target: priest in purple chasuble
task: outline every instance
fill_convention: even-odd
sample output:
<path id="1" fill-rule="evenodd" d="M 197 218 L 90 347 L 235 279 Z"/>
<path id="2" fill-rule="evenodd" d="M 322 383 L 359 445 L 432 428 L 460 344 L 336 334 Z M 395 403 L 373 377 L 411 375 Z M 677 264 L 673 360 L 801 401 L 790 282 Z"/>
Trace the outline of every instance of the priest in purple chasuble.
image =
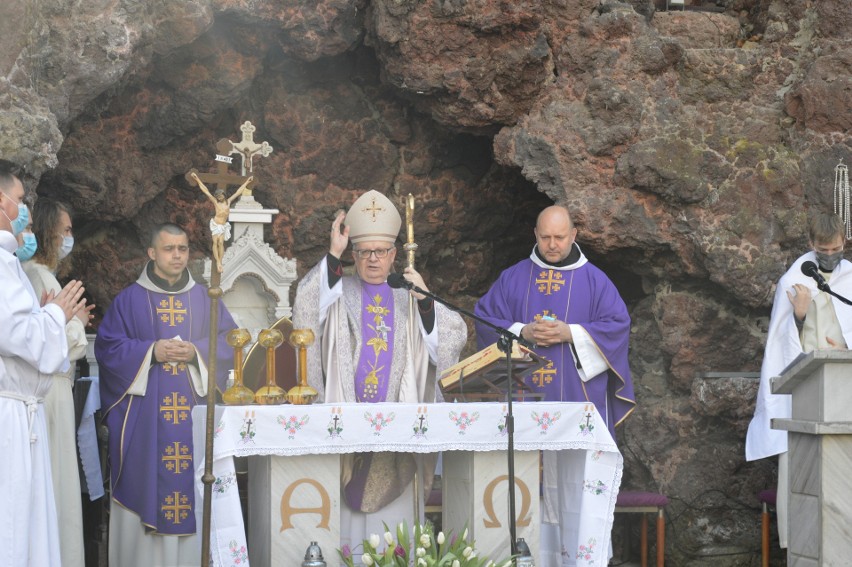
<path id="1" fill-rule="evenodd" d="M 630 320 L 626 307 L 616 288 L 604 273 L 588 261 L 575 241 L 576 232 L 566 208 L 552 205 L 540 213 L 535 231 L 537 242 L 530 257 L 505 270 L 491 288 L 476 304 L 474 313 L 494 324 L 512 331 L 538 345 L 535 351 L 549 361 L 546 366 L 526 378 L 525 382 L 533 392 L 544 394 L 545 401 L 592 402 L 615 438 L 615 426 L 623 421 L 636 405 L 628 360 Z M 480 349 L 497 341 L 497 334 L 485 325 L 477 324 L 477 341 Z"/>
<path id="2" fill-rule="evenodd" d="M 402 289 L 393 289 L 386 283 L 397 253 L 395 245 L 401 224 L 399 212 L 389 199 L 376 191 L 369 191 L 357 199 L 347 214 L 340 212 L 332 223 L 329 252 L 300 282 L 294 304 L 294 328 L 311 328 L 318 340 L 308 349 L 308 382 L 320 393 L 320 401 L 327 403 L 355 402 L 364 403 L 397 402 L 419 403 L 441 401 L 436 379 L 443 370 L 456 363 L 467 338 L 466 325 L 458 314 L 424 296 Z M 341 512 L 341 544 L 358 545 L 369 533 L 383 533 L 383 522 L 413 521 L 413 496 L 411 481 L 417 464 L 413 456 L 406 453 L 374 453 L 347 457 L 344 462 L 342 484 L 344 505 Z M 341 258 L 351 240 L 356 276 L 344 276 Z M 405 267 L 404 277 L 422 289 L 428 290 L 421 275 L 410 267 Z M 424 463 L 424 488 L 430 485 L 435 463 Z"/>
<path id="3" fill-rule="evenodd" d="M 535 229 L 536 243 L 530 257 L 505 270 L 487 293 L 475 304 L 475 314 L 536 344 L 536 352 L 550 362 L 524 380 L 533 392 L 543 394 L 546 401 L 591 402 L 615 440 L 615 427 L 633 411 L 635 401 L 628 359 L 630 319 L 625 305 L 613 284 L 601 270 L 590 264 L 575 241 L 576 231 L 567 208 L 553 205 L 540 212 Z M 568 483 L 565 479 L 577 477 L 572 471 L 583 470 L 586 456 L 580 451 L 563 451 L 543 453 L 541 548 L 542 561 L 545 567 L 576 565 L 579 547 L 589 543 L 578 540 L 579 526 L 585 515 L 594 516 L 605 512 L 610 497 L 614 498 L 617 492 L 603 494 L 597 508 L 578 510 L 584 489 L 583 482 Z M 476 325 L 478 347 L 483 348 L 497 341 L 497 333 L 482 324 Z M 596 542 L 600 557 L 611 557 L 610 541 Z"/>
<path id="4" fill-rule="evenodd" d="M 148 253 L 150 260 L 136 282 L 119 293 L 108 310 L 98 330 L 95 352 L 100 368 L 100 397 L 108 429 L 112 498 L 109 548 L 111 565 L 197 565 L 200 549 L 196 523 L 191 410 L 195 405 L 206 401 L 210 303 L 205 286 L 195 284 L 186 268 L 189 253 L 187 233 L 175 225 L 165 223 L 154 230 Z M 225 341 L 226 333 L 236 326 L 221 302 L 218 315 L 217 384 L 223 390 L 228 370 L 232 367 L 232 350 Z"/>

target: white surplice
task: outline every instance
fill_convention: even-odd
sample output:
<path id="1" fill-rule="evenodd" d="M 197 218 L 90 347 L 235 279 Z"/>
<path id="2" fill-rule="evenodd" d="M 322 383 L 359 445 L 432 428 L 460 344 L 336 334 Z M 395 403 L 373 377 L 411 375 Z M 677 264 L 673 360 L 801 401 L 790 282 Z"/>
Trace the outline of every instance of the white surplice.
<path id="1" fill-rule="evenodd" d="M 50 374 L 68 369 L 65 316 L 60 307 L 50 304 L 42 308 L 17 258 L 13 254 L 18 244 L 10 232 L 0 230 L 0 328 L 3 334 L 0 344 L 0 475 L 0 564 L 21 567 L 61 566 L 58 526 L 51 476 L 47 433 L 43 400 L 51 384 Z"/>
<path id="2" fill-rule="evenodd" d="M 746 440 L 746 460 L 751 461 L 780 454 L 779 464 L 776 511 L 780 546 L 786 549 L 788 540 L 787 513 L 788 466 L 786 453 L 788 448 L 786 431 L 771 428 L 771 419 L 790 419 L 792 409 L 791 396 L 787 394 L 773 394 L 771 390 L 771 379 L 780 375 L 786 367 L 804 352 L 812 351 L 815 347 L 830 348 L 824 337 L 826 333 L 834 334 L 837 341 L 840 337 L 836 336 L 838 326 L 846 345 L 852 344 L 852 308 L 836 299 L 817 289 L 815 281 L 802 273 L 801 266 L 805 261 L 817 262 L 816 254 L 812 250 L 797 259 L 780 279 L 776 288 L 766 345 L 761 370 L 760 382 L 754 415 L 748 429 Z M 792 304 L 787 295 L 797 283 L 809 288 L 812 300 L 806 320 L 804 337 L 796 325 Z M 843 259 L 828 277 L 831 290 L 852 299 L 852 263 Z M 833 305 L 835 319 L 825 316 Z M 815 319 L 819 320 L 814 328 Z"/>
<path id="3" fill-rule="evenodd" d="M 67 371 L 53 374 L 52 384 L 45 397 L 45 407 L 49 439 L 52 477 L 60 530 L 62 567 L 84 567 L 84 544 L 82 522 L 82 503 L 76 439 L 76 421 L 73 394 L 74 367 L 72 363 Z M 53 292 L 57 295 L 62 289 L 55 276 L 48 267 L 35 261 L 28 261 L 23 264 L 24 271 L 31 283 L 37 297 L 42 297 L 43 292 Z M 75 317 L 66 322 L 66 332 L 69 362 L 73 362 L 84 357 L 88 343 L 85 334 L 85 327 L 81 320 Z"/>

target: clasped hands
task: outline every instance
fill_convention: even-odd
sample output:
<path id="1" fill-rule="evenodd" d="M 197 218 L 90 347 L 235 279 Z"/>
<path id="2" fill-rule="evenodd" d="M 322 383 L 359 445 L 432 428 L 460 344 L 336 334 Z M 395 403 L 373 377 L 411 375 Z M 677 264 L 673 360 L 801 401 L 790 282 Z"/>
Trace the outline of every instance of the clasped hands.
<path id="1" fill-rule="evenodd" d="M 542 319 L 526 324 L 521 331 L 522 338 L 534 343 L 538 346 L 546 347 L 565 342 L 573 342 L 573 336 L 569 325 L 563 321 L 559 320 L 550 320 Z"/>
<path id="2" fill-rule="evenodd" d="M 191 342 L 177 339 L 161 339 L 154 342 L 154 356 L 159 363 L 168 363 L 191 362 L 195 359 L 196 353 L 194 346 Z"/>

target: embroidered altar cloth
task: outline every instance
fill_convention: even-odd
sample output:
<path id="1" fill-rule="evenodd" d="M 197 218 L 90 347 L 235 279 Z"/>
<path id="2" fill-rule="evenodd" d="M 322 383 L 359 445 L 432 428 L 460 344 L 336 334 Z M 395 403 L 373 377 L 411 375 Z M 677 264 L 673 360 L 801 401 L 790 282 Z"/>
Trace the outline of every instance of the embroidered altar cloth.
<path id="1" fill-rule="evenodd" d="M 496 402 L 477 403 L 407 404 L 393 403 L 367 404 L 336 404 L 260 406 L 219 406 L 215 407 L 213 486 L 211 529 L 211 560 L 215 566 L 248 565 L 247 546 L 233 462 L 234 456 L 268 455 L 289 456 L 388 451 L 427 453 L 447 451 L 506 451 L 508 439 L 506 426 L 507 404 Z M 609 541 L 616 498 L 621 479 L 623 459 L 605 424 L 592 403 L 527 402 L 513 404 L 515 428 L 514 447 L 516 451 L 585 451 L 584 479 L 575 479 L 588 487 L 583 497 L 596 512 L 581 519 L 579 541 Z M 203 495 L 203 485 L 206 408 L 198 405 L 193 411 L 196 480 L 198 493 Z M 328 550 L 327 557 L 334 557 L 333 550 Z"/>

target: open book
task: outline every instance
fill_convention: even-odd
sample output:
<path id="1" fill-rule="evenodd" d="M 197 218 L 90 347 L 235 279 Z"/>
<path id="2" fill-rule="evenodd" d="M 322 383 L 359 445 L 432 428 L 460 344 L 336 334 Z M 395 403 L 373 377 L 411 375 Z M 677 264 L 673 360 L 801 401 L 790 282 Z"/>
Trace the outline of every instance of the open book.
<path id="1" fill-rule="evenodd" d="M 507 375 L 506 356 L 495 343 L 472 355 L 446 370 L 440 379 L 439 384 L 443 393 L 455 395 L 472 394 L 505 394 Z M 548 361 L 531 350 L 524 347 L 515 342 L 512 351 L 512 366 L 515 385 L 526 390 L 530 389 L 523 383 L 523 378 L 546 365 Z"/>

